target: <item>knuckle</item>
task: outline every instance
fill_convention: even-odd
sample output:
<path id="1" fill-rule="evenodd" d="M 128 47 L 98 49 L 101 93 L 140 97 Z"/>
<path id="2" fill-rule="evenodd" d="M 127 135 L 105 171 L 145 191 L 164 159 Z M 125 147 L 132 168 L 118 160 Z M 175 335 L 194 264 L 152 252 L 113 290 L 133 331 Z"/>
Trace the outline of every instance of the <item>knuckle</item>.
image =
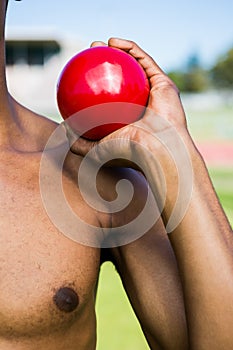
<path id="1" fill-rule="evenodd" d="M 155 80 L 155 84 L 156 90 L 160 89 L 173 90 L 179 94 L 179 90 L 176 85 L 169 77 L 164 74 L 160 74 L 156 76 L 154 76 Z"/>

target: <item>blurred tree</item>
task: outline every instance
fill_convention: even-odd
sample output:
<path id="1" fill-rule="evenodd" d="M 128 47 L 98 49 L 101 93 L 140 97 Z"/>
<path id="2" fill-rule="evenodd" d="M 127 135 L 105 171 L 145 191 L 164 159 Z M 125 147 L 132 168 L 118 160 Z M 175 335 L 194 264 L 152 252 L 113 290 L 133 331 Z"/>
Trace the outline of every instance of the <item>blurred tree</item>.
<path id="1" fill-rule="evenodd" d="M 179 70 L 172 71 L 168 73 L 169 77 L 173 80 L 179 89 L 180 91 L 193 92 L 199 92 L 203 91 L 207 89 L 209 84 L 208 73 L 207 71 L 202 68 L 199 58 L 197 54 L 193 54 L 188 58 L 187 62 L 183 71 Z"/>
<path id="2" fill-rule="evenodd" d="M 173 81 L 176 85 L 180 91 L 185 91 L 186 87 L 186 80 L 185 73 L 181 71 L 172 71 L 168 73 L 168 75 Z"/>
<path id="3" fill-rule="evenodd" d="M 185 91 L 190 92 L 201 92 L 207 89 L 209 85 L 208 80 L 208 72 L 203 69 L 204 68 L 199 67 L 195 69 L 186 73 L 185 76 Z"/>
<path id="4" fill-rule="evenodd" d="M 210 71 L 211 76 L 214 84 L 216 87 L 233 88 L 233 48 L 231 48 L 226 54 L 218 59 L 215 65 Z"/>
<path id="5" fill-rule="evenodd" d="M 200 61 L 199 57 L 197 53 L 193 53 L 195 54 L 190 55 L 187 61 L 186 67 L 187 66 L 186 70 L 189 72 L 191 71 L 195 71 L 197 69 L 201 67 Z"/>

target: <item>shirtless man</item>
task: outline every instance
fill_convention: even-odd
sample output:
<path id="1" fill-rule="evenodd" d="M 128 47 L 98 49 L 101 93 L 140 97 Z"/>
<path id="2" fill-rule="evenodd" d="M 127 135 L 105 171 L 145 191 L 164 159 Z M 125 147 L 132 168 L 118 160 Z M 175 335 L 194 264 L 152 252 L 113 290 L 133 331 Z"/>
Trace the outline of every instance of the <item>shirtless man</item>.
<path id="1" fill-rule="evenodd" d="M 94 350 L 96 345 L 96 333 L 95 300 L 100 266 L 103 259 L 110 259 L 115 263 L 151 349 L 165 349 L 184 350 L 188 348 L 186 325 L 182 293 L 176 261 L 161 219 L 141 238 L 127 245 L 110 249 L 104 249 L 102 255 L 100 248 L 80 244 L 63 235 L 49 218 L 42 202 L 39 183 L 39 172 L 42 153 L 48 139 L 56 128 L 57 124 L 25 108 L 12 98 L 7 89 L 5 70 L 5 54 L 4 31 L 7 0 L 1 0 L 0 5 L 0 196 L 0 255 L 1 259 L 0 272 L 1 289 L 0 298 L 0 349 L 25 350 L 40 349 L 47 350 Z M 130 179 L 135 185 L 134 198 L 128 208 L 114 218 L 114 226 L 122 225 L 129 220 L 131 215 L 139 211 L 148 188 L 144 179 L 137 171 L 121 169 L 112 171 L 107 169 L 102 171 L 98 184 L 104 198 L 112 201 L 115 196 L 115 184 L 122 176 Z M 82 198 L 73 176 L 83 157 L 68 152 L 63 179 L 64 191 L 73 209 L 83 220 L 96 227 L 110 227 L 110 215 L 99 213 L 88 205 Z M 60 203 L 54 203 L 58 211 Z"/>
<path id="2" fill-rule="evenodd" d="M 0 20 L 1 30 L 0 84 L 1 182 L 1 246 L 0 349 L 71 349 L 89 350 L 95 348 L 95 318 L 94 307 L 99 268 L 104 256 L 115 263 L 131 302 L 140 322 L 151 349 L 229 350 L 233 343 L 231 327 L 233 320 L 233 309 L 232 302 L 233 288 L 232 269 L 233 265 L 232 242 L 232 231 L 217 199 L 203 161 L 195 147 L 186 128 L 185 117 L 176 88 L 151 58 L 133 42 L 111 38 L 108 44 L 126 50 L 141 63 L 151 83 L 151 92 L 148 106 L 153 113 L 148 113 L 137 123 L 114 133 L 101 142 L 101 152 L 95 151 L 95 161 L 102 163 L 102 152 L 116 155 L 118 167 L 120 158 L 138 159 L 158 202 L 161 196 L 161 184 L 158 175 L 158 161 L 163 169 L 168 190 L 162 217 L 143 237 L 127 245 L 105 250 L 101 260 L 101 250 L 76 243 L 63 235 L 49 219 L 41 198 L 39 184 L 39 168 L 43 149 L 49 137 L 56 128 L 56 124 L 29 111 L 17 103 L 8 93 L 5 80 L 4 51 L 4 24 L 6 0 L 2 0 Z M 143 205 L 147 188 L 144 178 L 136 171 L 117 168 L 103 169 L 97 185 L 103 197 L 110 201 L 115 198 L 115 185 L 120 178 L 127 178 L 136 186 L 133 201 L 125 210 L 112 217 L 102 214 L 90 207 L 83 201 L 73 176 L 84 155 L 93 147 L 93 143 L 80 139 L 72 147 L 72 151 L 80 155 L 68 154 L 63 182 L 66 195 L 74 211 L 87 222 L 97 227 L 121 226 L 131 219 L 132 213 L 138 213 Z M 175 227 L 168 223 L 176 200 L 178 182 L 176 168 L 162 145 L 170 142 L 173 147 L 174 138 L 167 136 L 179 134 L 189 153 L 193 172 L 192 195 L 185 215 Z M 170 126 L 159 130 L 154 121 L 154 114 L 162 115 Z M 117 140 L 118 147 L 113 149 L 104 146 L 106 140 Z M 170 233 L 168 241 L 165 226 Z M 177 148 L 178 156 L 183 149 Z"/>

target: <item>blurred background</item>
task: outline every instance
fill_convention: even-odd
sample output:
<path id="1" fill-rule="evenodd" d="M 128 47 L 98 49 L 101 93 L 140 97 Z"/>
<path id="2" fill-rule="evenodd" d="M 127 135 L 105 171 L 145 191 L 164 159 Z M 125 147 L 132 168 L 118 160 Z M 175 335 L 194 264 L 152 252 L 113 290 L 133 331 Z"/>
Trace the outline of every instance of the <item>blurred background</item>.
<path id="1" fill-rule="evenodd" d="M 232 22 L 233 2 L 227 0 L 217 1 L 192 1 L 178 0 L 174 2 L 163 0 L 132 0 L 112 2 L 105 0 L 68 1 L 43 0 L 37 1 L 25 0 L 18 2 L 10 0 L 7 19 L 6 44 L 8 86 L 14 97 L 33 110 L 57 121 L 61 121 L 56 103 L 56 86 L 60 72 L 69 58 L 79 51 L 88 47 L 93 40 L 107 41 L 109 37 L 114 36 L 134 40 L 152 56 L 167 74 L 175 81 L 181 92 L 181 96 L 186 112 L 190 131 L 205 160 L 218 195 L 232 225 L 233 222 L 233 27 Z M 102 266 L 97 303 L 98 333 L 98 350 L 116 349 L 139 350 L 148 349 L 139 325 L 130 307 L 119 278 L 112 264 L 107 263 Z"/>

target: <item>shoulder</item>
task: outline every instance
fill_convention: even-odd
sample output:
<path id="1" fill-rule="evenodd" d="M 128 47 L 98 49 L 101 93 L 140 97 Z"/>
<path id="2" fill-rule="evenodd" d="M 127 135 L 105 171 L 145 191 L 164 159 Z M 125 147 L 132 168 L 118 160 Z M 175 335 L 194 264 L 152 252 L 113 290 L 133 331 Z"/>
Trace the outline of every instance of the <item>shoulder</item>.
<path id="1" fill-rule="evenodd" d="M 141 213 L 147 201 L 150 190 L 148 183 L 143 174 L 131 168 L 115 167 L 106 167 L 97 164 L 87 158 L 82 158 L 71 153 L 69 153 L 67 157 L 67 162 L 66 173 L 68 177 L 73 179 L 73 182 L 76 182 L 78 190 L 81 195 L 84 202 L 95 211 L 101 226 L 106 230 L 124 225 L 130 222 Z"/>
<path id="2" fill-rule="evenodd" d="M 108 212 L 108 218 L 111 226 L 105 229 L 106 239 L 104 246 L 107 248 L 111 248 L 127 244 L 142 236 L 147 230 L 147 226 L 150 227 L 155 223 L 151 223 L 154 219 L 157 206 L 147 181 L 143 174 L 133 169 L 125 168 L 113 168 L 109 169 L 103 169 L 99 175 L 99 181 L 97 181 L 97 187 L 101 196 L 104 200 L 105 205 Z"/>
<path id="3" fill-rule="evenodd" d="M 16 116 L 20 124 L 22 131 L 24 135 L 24 143 L 29 145 L 33 149 L 38 152 L 42 150 L 45 146 L 49 138 L 59 125 L 59 124 L 47 116 L 44 116 L 33 111 L 21 104 L 17 101 L 10 95 L 12 109 L 13 109 Z"/>

